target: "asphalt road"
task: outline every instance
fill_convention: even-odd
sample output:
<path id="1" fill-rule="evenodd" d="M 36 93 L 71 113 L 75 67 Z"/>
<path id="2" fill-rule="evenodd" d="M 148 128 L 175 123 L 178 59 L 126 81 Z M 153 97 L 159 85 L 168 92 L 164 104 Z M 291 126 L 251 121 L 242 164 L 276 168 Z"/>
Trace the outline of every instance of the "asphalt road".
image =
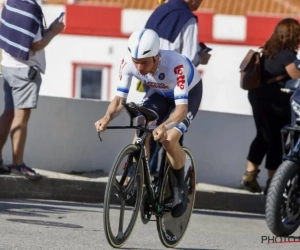
<path id="1" fill-rule="evenodd" d="M 57 201 L 35 200 L 6 200 L 2 199 L 0 202 L 0 249 L 11 250 L 9 249 L 32 250 L 40 249 L 71 250 L 93 250 L 112 249 L 108 244 L 106 240 L 103 228 L 102 208 L 102 204 L 94 204 L 72 203 Z M 266 240 L 262 243 L 262 237 L 274 239 L 267 227 L 263 216 L 261 215 L 201 210 L 195 210 L 192 217 L 187 233 L 177 248 L 194 250 L 199 249 L 206 250 L 226 249 L 230 250 L 257 249 L 300 249 L 300 242 L 294 243 L 267 244 Z M 165 249 L 159 240 L 155 222 L 151 222 L 146 225 L 142 224 L 139 217 L 134 231 L 124 248 L 129 249 Z M 300 236 L 300 229 L 293 235 Z M 115 211 L 112 218 L 116 218 L 118 213 Z"/>

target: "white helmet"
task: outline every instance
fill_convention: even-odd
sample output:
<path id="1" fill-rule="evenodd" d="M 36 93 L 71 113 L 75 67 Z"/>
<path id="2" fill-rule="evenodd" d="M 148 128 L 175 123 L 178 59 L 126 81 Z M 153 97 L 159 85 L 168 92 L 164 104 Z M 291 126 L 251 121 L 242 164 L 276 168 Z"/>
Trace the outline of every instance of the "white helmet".
<path id="1" fill-rule="evenodd" d="M 139 30 L 132 33 L 128 41 L 128 47 L 129 53 L 132 58 L 138 59 L 150 57 L 153 57 L 157 55 L 159 51 L 160 43 L 159 38 L 156 32 L 150 29 L 141 29 L 143 30 Z"/>

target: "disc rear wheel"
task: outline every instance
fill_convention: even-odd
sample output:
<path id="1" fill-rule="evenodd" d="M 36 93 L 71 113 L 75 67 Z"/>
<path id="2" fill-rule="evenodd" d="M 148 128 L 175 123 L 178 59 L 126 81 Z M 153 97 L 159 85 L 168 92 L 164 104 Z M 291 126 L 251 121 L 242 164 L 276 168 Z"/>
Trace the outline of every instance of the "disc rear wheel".
<path id="1" fill-rule="evenodd" d="M 196 172 L 194 160 L 191 151 L 187 148 L 183 148 L 186 154 L 185 175 L 185 181 L 188 187 L 188 206 L 185 212 L 182 216 L 178 218 L 172 218 L 171 213 L 173 198 L 173 190 L 174 176 L 172 172 L 169 167 L 163 180 L 161 192 L 159 198 L 159 203 L 164 203 L 163 210 L 163 214 L 161 217 L 157 217 L 157 228 L 160 240 L 165 247 L 172 248 L 179 244 L 183 237 L 188 227 L 193 210 L 195 198 L 196 190 Z"/>

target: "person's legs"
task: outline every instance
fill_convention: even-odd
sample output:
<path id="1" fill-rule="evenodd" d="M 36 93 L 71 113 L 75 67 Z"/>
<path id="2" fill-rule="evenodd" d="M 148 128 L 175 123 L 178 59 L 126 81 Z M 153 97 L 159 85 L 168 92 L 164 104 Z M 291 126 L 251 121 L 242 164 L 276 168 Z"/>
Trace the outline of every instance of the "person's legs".
<path id="1" fill-rule="evenodd" d="M 183 215 L 187 207 L 188 187 L 184 181 L 185 173 L 184 168 L 186 157 L 185 153 L 182 147 L 179 142 L 183 135 L 187 130 L 193 120 L 197 114 L 199 109 L 202 97 L 202 81 L 200 81 L 193 89 L 189 91 L 188 100 L 188 112 L 186 118 L 182 122 L 172 129 L 167 132 L 167 139 L 162 143 L 167 152 L 167 156 L 172 169 L 172 171 L 176 179 L 176 183 L 174 183 L 173 191 L 174 197 L 172 212 L 171 213 L 173 217 L 179 217 Z"/>
<path id="2" fill-rule="evenodd" d="M 161 151 L 161 147 L 158 146 L 158 141 L 157 143 L 151 135 L 149 143 L 150 151 L 150 153 L 149 166 L 151 175 L 154 176 L 159 172 L 159 168 L 158 163 L 159 152 Z M 161 124 L 163 122 L 167 119 L 174 109 L 175 105 L 173 99 L 168 98 L 167 101 L 168 101 L 168 105 L 166 106 L 170 107 L 167 114 L 165 114 L 166 110 L 165 109 L 162 115 L 165 116 L 164 119 L 160 119 L 157 121 L 157 125 Z"/>
<path id="3" fill-rule="evenodd" d="M 153 137 L 150 137 L 149 144 L 150 152 L 150 156 L 149 163 L 150 173 L 151 175 L 155 175 L 157 171 L 158 158 L 158 154 L 159 148 L 156 141 L 154 141 Z"/>
<path id="4" fill-rule="evenodd" d="M 268 146 L 266 136 L 264 121 L 264 115 L 263 110 L 264 108 L 261 101 L 260 92 L 254 91 L 255 92 L 249 91 L 248 95 L 249 101 L 252 107 L 253 115 L 254 120 L 256 129 L 256 136 L 252 142 L 250 146 L 249 151 L 247 158 L 247 166 L 246 171 L 241 181 L 241 188 L 244 188 L 251 192 L 261 192 L 262 190 L 257 181 L 257 177 L 259 172 L 260 172 L 259 167 L 267 151 Z"/>
<path id="5" fill-rule="evenodd" d="M 154 111 L 157 113 L 158 117 L 157 121 L 153 121 L 149 123 L 150 127 L 154 128 L 163 121 L 168 114 L 169 112 L 170 107 L 167 99 L 163 96 L 155 92 L 151 89 L 149 90 L 148 90 L 141 104 L 141 106 L 145 107 Z M 156 165 L 157 162 L 155 156 L 157 155 L 156 151 L 156 147 L 157 143 L 152 139 L 151 135 L 148 135 L 145 141 L 145 145 L 148 161 L 149 159 L 149 164 L 150 172 L 155 171 L 157 166 Z M 145 118 L 141 115 L 137 117 L 137 125 L 141 125 L 145 123 Z M 140 132 L 141 131 L 137 130 L 134 136 L 132 143 L 134 144 Z M 131 168 L 128 175 L 127 182 L 129 181 L 131 176 L 132 176 L 134 168 Z"/>
<path id="6" fill-rule="evenodd" d="M 162 143 L 167 153 L 167 156 L 173 173 L 175 177 L 175 183 L 173 183 L 173 193 L 174 197 L 173 206 L 171 213 L 173 217 L 180 217 L 185 211 L 187 207 L 187 196 L 188 188 L 184 181 L 185 173 L 184 169 L 185 159 L 186 158 L 185 153 L 183 149 L 179 144 L 179 140 L 181 136 L 181 132 L 175 128 L 167 131 L 167 139 Z"/>
<path id="7" fill-rule="evenodd" d="M 0 118 L 0 161 L 3 160 L 2 153 L 3 148 L 7 140 L 11 126 L 14 116 L 14 110 L 4 110 L 4 111 Z"/>
<path id="8" fill-rule="evenodd" d="M 12 152 L 13 160 L 12 165 L 15 165 L 20 166 L 24 163 L 23 159 L 26 140 L 27 134 L 27 127 L 31 112 L 31 109 L 26 108 L 28 109 L 17 109 L 15 110 L 15 114 L 11 128 L 10 135 L 11 135 L 12 147 Z"/>
<path id="9" fill-rule="evenodd" d="M 14 118 L 14 108 L 12 94 L 12 90 L 7 80 L 3 74 L 3 78 L 4 82 L 3 84 L 4 100 L 4 110 L 1 116 L 0 117 L 0 174 L 9 174 L 10 172 L 10 168 L 3 163 L 3 158 L 2 154 L 3 148 L 7 140 L 11 126 L 12 122 Z"/>
<path id="10" fill-rule="evenodd" d="M 3 148 L 7 140 L 11 126 L 14 117 L 13 102 L 12 96 L 11 89 L 8 83 L 5 78 L 4 76 L 4 84 L 3 88 L 4 92 L 4 99 L 5 101 L 4 110 L 1 116 L 0 117 L 0 174 L 6 174 L 10 173 L 10 171 L 9 167 L 3 164 L 3 158 L 2 154 Z"/>
<path id="11" fill-rule="evenodd" d="M 291 119 L 291 112 L 289 100 L 289 96 L 287 94 L 278 92 L 281 90 L 279 90 L 273 94 L 274 99 L 270 104 L 269 108 L 268 115 L 266 115 L 267 124 L 268 140 L 270 146 L 269 147 L 266 158 L 266 168 L 268 172 L 268 179 L 264 190 L 264 194 L 267 194 L 270 182 L 278 167 L 281 165 L 282 161 L 283 153 L 282 148 L 281 129 L 285 126 L 290 123 Z"/>
<path id="12" fill-rule="evenodd" d="M 183 143 L 184 135 L 183 133 L 179 140 L 179 143 L 182 147 L 183 145 Z"/>
<path id="13" fill-rule="evenodd" d="M 26 140 L 27 134 L 27 125 L 30 117 L 31 109 L 35 109 L 37 106 L 40 87 L 42 80 L 40 72 L 36 69 L 36 76 L 32 79 L 28 79 L 28 74 L 30 69 L 29 67 L 19 68 L 11 68 L 3 67 L 2 70 L 5 77 L 11 88 L 11 92 L 13 101 L 14 111 L 14 116 L 11 127 L 10 132 L 12 144 L 12 152 L 13 158 L 11 168 L 12 172 L 24 174 L 27 177 L 33 179 L 39 179 L 41 175 L 37 175 L 33 170 L 26 166 L 23 159 Z"/>

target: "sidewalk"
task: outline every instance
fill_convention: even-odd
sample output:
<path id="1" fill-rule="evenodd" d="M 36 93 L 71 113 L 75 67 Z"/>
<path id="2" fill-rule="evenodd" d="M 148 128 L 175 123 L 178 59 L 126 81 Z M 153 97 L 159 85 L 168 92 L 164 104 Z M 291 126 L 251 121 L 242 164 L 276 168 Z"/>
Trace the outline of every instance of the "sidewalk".
<path id="1" fill-rule="evenodd" d="M 104 173 L 98 172 L 90 173 L 82 175 L 77 175 L 65 174 L 42 170 L 38 170 L 36 171 L 44 176 L 40 181 L 32 181 L 23 177 L 11 175 L 6 176 L 0 175 L 0 198 L 18 198 L 41 199 L 62 200 L 66 201 L 89 202 L 98 202 L 102 203 L 104 199 L 105 188 L 108 177 Z M 256 194 L 252 194 L 246 191 L 225 187 L 206 184 L 198 183 L 195 205 L 194 207 L 198 209 L 206 209 L 217 210 L 234 211 L 264 214 L 264 199 L 262 195 Z"/>

